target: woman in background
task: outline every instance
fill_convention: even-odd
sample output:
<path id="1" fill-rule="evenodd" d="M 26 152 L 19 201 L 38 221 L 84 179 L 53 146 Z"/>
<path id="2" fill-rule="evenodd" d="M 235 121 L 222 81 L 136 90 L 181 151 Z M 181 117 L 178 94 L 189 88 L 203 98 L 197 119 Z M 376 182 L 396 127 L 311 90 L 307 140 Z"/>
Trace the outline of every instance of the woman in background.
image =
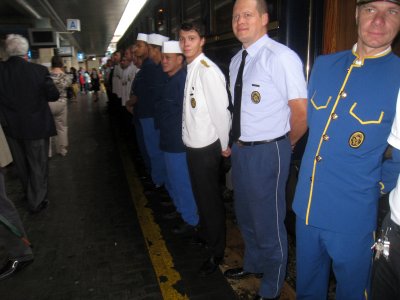
<path id="1" fill-rule="evenodd" d="M 63 72 L 63 62 L 61 57 L 57 56 L 53 56 L 51 62 L 51 69 L 50 73 L 51 77 L 57 88 L 59 90 L 60 96 L 58 100 L 54 102 L 49 102 L 49 105 L 54 118 L 55 123 L 57 132 L 57 136 L 55 138 L 56 152 L 64 157 L 67 153 L 68 139 L 67 112 L 67 94 L 66 90 L 71 84 L 71 77 Z M 49 157 L 53 156 L 52 155 L 52 137 L 50 140 Z"/>
<path id="2" fill-rule="evenodd" d="M 99 75 L 96 68 L 93 68 L 90 76 L 91 80 L 91 89 L 93 92 L 93 99 L 96 103 L 98 100 L 98 92 L 100 88 L 100 80 Z"/>

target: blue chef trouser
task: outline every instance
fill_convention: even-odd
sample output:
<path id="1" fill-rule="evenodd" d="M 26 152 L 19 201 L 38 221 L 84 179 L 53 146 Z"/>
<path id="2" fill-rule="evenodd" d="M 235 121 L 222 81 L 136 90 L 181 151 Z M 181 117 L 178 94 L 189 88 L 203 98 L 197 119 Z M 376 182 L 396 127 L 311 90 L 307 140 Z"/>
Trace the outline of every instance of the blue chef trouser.
<path id="1" fill-rule="evenodd" d="M 235 209 L 239 227 L 245 243 L 244 263 L 243 267 L 245 271 L 264 274 L 261 283 L 259 293 L 262 297 L 274 298 L 279 295 L 285 279 L 287 259 L 287 235 L 284 223 L 286 211 L 285 188 L 289 170 L 291 152 L 289 138 L 278 141 L 254 146 L 241 146 L 234 144 L 232 148 L 232 175 L 234 191 Z"/>
<path id="2" fill-rule="evenodd" d="M 297 299 L 306 300 L 327 299 L 329 277 L 331 264 L 337 281 L 336 288 L 336 300 L 363 300 L 368 299 L 369 282 L 372 257 L 371 247 L 374 242 L 372 232 L 359 234 L 345 233 L 339 233 L 314 227 L 305 224 L 305 220 L 297 217 L 296 226 L 296 262 L 297 268 L 296 295 Z"/>
<path id="3" fill-rule="evenodd" d="M 159 130 L 155 129 L 154 118 L 140 118 L 140 123 L 142 127 L 144 140 L 146 148 L 148 154 L 150 159 L 151 169 L 151 175 L 153 183 L 158 186 L 165 184 L 167 189 L 168 189 L 166 170 L 164 157 L 164 153 L 160 150 L 159 145 L 160 135 Z"/>
<path id="4" fill-rule="evenodd" d="M 183 220 L 187 223 L 194 226 L 198 224 L 199 219 L 197 211 L 197 207 L 194 198 L 187 165 L 186 152 L 176 153 L 164 152 L 164 156 L 166 165 L 167 174 L 172 192 L 174 196 L 173 201 L 177 210 L 181 215 Z"/>

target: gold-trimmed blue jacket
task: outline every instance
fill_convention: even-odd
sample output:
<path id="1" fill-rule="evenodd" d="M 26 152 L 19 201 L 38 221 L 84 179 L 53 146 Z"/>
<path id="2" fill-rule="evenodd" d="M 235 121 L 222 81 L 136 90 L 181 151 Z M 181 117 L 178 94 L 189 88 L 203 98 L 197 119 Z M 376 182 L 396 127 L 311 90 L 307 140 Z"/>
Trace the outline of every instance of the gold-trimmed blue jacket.
<path id="1" fill-rule="evenodd" d="M 336 232 L 351 233 L 371 232 L 376 228 L 377 210 L 380 188 L 382 157 L 387 145 L 387 140 L 395 114 L 397 95 L 400 83 L 400 59 L 389 50 L 378 56 L 363 59 L 359 59 L 354 51 L 347 51 L 319 57 L 314 66 L 308 88 L 308 116 L 309 136 L 302 162 L 293 207 L 297 215 L 309 225 Z"/>

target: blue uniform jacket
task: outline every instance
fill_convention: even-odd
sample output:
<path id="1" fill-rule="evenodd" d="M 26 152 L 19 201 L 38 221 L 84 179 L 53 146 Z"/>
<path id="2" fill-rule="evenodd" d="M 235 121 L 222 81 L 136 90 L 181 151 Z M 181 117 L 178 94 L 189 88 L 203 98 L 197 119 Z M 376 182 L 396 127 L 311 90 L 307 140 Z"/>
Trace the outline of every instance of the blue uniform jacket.
<path id="1" fill-rule="evenodd" d="M 135 82 L 134 94 L 138 97 L 138 101 L 135 105 L 136 116 L 139 118 L 154 118 L 155 103 L 156 99 L 160 97 L 160 94 L 168 76 L 162 71 L 161 65 L 156 65 L 151 59 L 147 58 L 143 62 L 140 72 L 138 74 L 139 78 Z"/>
<path id="2" fill-rule="evenodd" d="M 171 77 L 169 77 L 165 86 L 164 87 L 161 98 L 156 104 L 156 123 L 158 124 L 160 131 L 160 149 L 167 152 L 174 152 L 176 153 L 185 151 L 185 147 L 182 140 L 182 118 L 183 102 L 185 82 L 187 73 L 186 69 L 182 68 L 175 74 Z"/>
<path id="3" fill-rule="evenodd" d="M 373 231 L 376 227 L 377 211 L 380 188 L 382 157 L 387 145 L 387 140 L 395 114 L 398 90 L 400 83 L 400 59 L 390 51 L 378 57 L 361 60 L 351 50 L 335 54 L 319 57 L 315 63 L 308 87 L 308 114 L 309 136 L 302 163 L 293 207 L 297 215 L 309 225 L 336 232 L 347 233 L 365 233 Z"/>

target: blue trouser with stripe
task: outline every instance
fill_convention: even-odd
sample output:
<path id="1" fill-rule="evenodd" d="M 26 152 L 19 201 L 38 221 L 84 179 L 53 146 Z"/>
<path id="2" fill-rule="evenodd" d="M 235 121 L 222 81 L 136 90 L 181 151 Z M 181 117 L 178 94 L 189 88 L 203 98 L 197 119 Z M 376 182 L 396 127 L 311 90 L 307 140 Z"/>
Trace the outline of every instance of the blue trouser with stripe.
<path id="1" fill-rule="evenodd" d="M 259 293 L 261 297 L 273 298 L 279 295 L 285 279 L 287 259 L 287 235 L 284 223 L 286 211 L 285 188 L 289 170 L 291 152 L 289 138 L 278 141 L 254 146 L 241 146 L 234 144 L 232 148 L 232 175 L 234 191 L 235 209 L 239 227 L 245 243 L 244 263 L 243 267 L 245 271 L 264 274 L 260 287 Z"/>
<path id="2" fill-rule="evenodd" d="M 318 300 L 327 298 L 330 270 L 332 265 L 337 282 L 336 287 L 336 300 L 363 300 L 368 299 L 368 295 L 372 257 L 372 252 L 371 247 L 374 242 L 372 232 L 359 234 L 351 233 L 339 233 L 314 227 L 310 225 L 306 225 L 304 220 L 297 216 L 296 227 L 296 259 L 297 269 L 296 292 L 297 299 Z"/>
<path id="3" fill-rule="evenodd" d="M 187 223 L 194 226 L 198 224 L 199 219 L 197 211 L 197 208 L 193 194 L 192 188 L 189 175 L 186 157 L 186 152 L 177 153 L 165 152 L 164 151 L 164 155 L 167 173 L 168 178 L 170 183 L 170 187 L 174 196 L 173 201 L 177 210 L 181 215 L 183 220 Z"/>

